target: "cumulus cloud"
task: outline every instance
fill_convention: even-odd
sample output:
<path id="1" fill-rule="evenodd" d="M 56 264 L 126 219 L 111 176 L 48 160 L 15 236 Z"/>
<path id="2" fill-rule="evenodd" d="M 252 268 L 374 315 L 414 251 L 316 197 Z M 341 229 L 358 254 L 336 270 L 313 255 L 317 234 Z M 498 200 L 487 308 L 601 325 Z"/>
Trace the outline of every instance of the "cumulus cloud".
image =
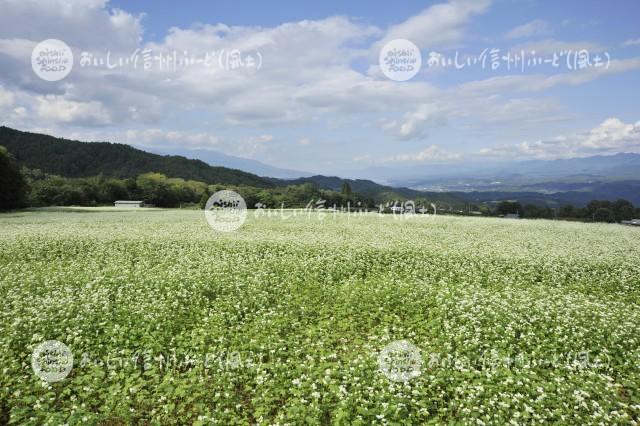
<path id="1" fill-rule="evenodd" d="M 383 123 L 383 128 L 394 130 L 397 134 L 399 139 L 406 140 L 423 138 L 427 137 L 427 133 L 429 128 L 442 126 L 445 125 L 447 120 L 446 113 L 440 105 L 432 104 L 421 104 L 413 111 L 406 113 L 400 122 L 387 122 Z"/>
<path id="2" fill-rule="evenodd" d="M 627 59 L 612 59 L 608 65 L 603 64 L 603 66 L 586 68 L 579 70 L 550 75 L 540 74 L 533 74 L 511 75 L 494 77 L 487 79 L 468 82 L 461 84 L 458 88 L 465 92 L 491 94 L 509 92 L 535 92 L 549 89 L 556 86 L 567 85 L 580 85 L 594 80 L 600 77 L 640 69 L 640 58 L 631 58 Z"/>
<path id="3" fill-rule="evenodd" d="M 416 153 L 400 154 L 388 157 L 383 160 L 383 162 L 415 162 L 438 161 L 446 161 L 457 160 L 461 158 L 460 154 L 448 152 L 435 145 L 432 145 Z"/>
<path id="4" fill-rule="evenodd" d="M 424 50 L 454 46 L 466 41 L 469 23 L 490 8 L 490 0 L 453 0 L 436 4 L 389 28 L 379 28 L 345 16 L 285 23 L 272 26 L 232 26 L 219 23 L 197 25 L 187 28 L 173 28 L 152 43 L 142 41 L 144 17 L 114 8 L 105 0 L 53 0 L 46 2 L 31 0 L 4 0 L 0 17 L 0 108 L 5 108 L 9 122 L 26 129 L 35 121 L 58 134 L 78 133 L 118 138 L 136 144 L 226 148 L 260 153 L 281 143 L 274 127 L 295 124 L 312 124 L 319 129 L 340 122 L 354 132 L 380 123 L 399 140 L 416 140 L 427 137 L 431 129 L 459 119 L 471 128 L 496 123 L 517 126 L 526 121 L 558 118 L 557 105 L 546 99 L 523 98 L 520 92 L 538 92 L 562 85 L 579 85 L 607 75 L 640 69 L 640 58 L 612 60 L 610 67 L 552 74 L 510 75 L 443 88 L 420 76 L 409 82 L 400 84 L 382 77 L 365 63 L 376 63 L 379 45 L 393 38 L 408 38 Z M 57 83 L 43 82 L 33 73 L 28 59 L 35 43 L 51 36 L 66 41 L 78 56 L 84 50 L 103 56 L 108 49 L 115 57 L 129 57 L 136 49 L 160 52 L 187 51 L 194 54 L 229 51 L 260 52 L 263 60 L 261 70 L 230 70 L 194 65 L 173 71 L 124 67 L 111 69 L 76 66 L 68 77 Z M 570 47 L 600 48 L 594 43 L 569 44 L 549 39 L 520 45 L 541 52 Z M 167 130 L 180 127 L 182 115 L 202 118 L 202 126 L 190 133 Z M 416 159 L 447 158 L 451 155 L 430 147 L 420 152 L 395 157 Z M 288 145 L 312 152 L 317 144 L 308 144 L 309 138 L 293 138 Z M 271 140 L 239 135 L 249 127 L 254 135 L 271 136 Z M 211 133 L 230 135 L 235 144 L 222 142 Z M 124 138 L 122 129 L 148 127 L 148 131 L 138 130 Z M 542 34 L 539 23 L 531 26 L 536 35 Z"/>
<path id="5" fill-rule="evenodd" d="M 55 123 L 77 123 L 89 125 L 102 125 L 111 123 L 111 117 L 100 102 L 94 101 L 85 102 L 68 100 L 55 95 L 39 96 L 35 108 L 39 118 Z"/>
<path id="6" fill-rule="evenodd" d="M 485 12 L 490 5 L 491 0 L 453 0 L 446 3 L 435 4 L 425 9 L 418 14 L 409 18 L 403 22 L 393 26 L 388 29 L 385 36 L 378 45 L 378 47 L 385 42 L 398 38 L 408 39 L 417 45 L 420 49 L 435 48 L 453 45 L 462 41 L 465 35 L 466 25 L 473 16 Z"/>
<path id="7" fill-rule="evenodd" d="M 109 8 L 107 0 L 49 0 L 45 1 L 31 0 L 4 0 L 2 7 L 2 12 L 0 16 L 0 39 L 18 39 L 38 42 L 46 38 L 54 37 L 64 41 L 68 44 L 86 50 L 91 50 L 97 47 L 104 49 L 135 49 L 140 42 L 143 30 L 142 25 L 142 16 L 136 16 L 116 8 Z"/>
<path id="8" fill-rule="evenodd" d="M 541 35 L 547 35 L 552 33 L 552 29 L 548 23 L 540 19 L 536 19 L 516 27 L 511 30 L 506 34 L 506 38 L 512 39 L 529 37 Z"/>
<path id="9" fill-rule="evenodd" d="M 132 144 L 144 146 L 163 147 L 182 147 L 196 149 L 213 147 L 219 144 L 218 138 L 212 135 L 202 132 L 194 133 L 175 131 L 168 131 L 156 128 L 141 130 L 128 130 L 125 134 L 126 142 Z"/>
<path id="10" fill-rule="evenodd" d="M 588 131 L 567 136 L 564 135 L 549 139 L 530 142 L 525 141 L 517 144 L 503 144 L 483 149 L 478 153 L 483 156 L 517 158 L 562 158 L 581 157 L 602 154 L 611 154 L 621 152 L 640 152 L 640 120 L 634 124 L 624 122 L 617 118 L 608 118 L 599 125 Z"/>

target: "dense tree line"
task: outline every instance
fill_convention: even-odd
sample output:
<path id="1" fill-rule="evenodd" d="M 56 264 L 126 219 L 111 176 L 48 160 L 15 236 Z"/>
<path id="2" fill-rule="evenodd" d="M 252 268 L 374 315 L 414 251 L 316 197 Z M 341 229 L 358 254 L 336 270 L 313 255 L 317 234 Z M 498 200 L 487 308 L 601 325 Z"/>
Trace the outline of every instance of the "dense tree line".
<path id="1" fill-rule="evenodd" d="M 112 205 L 115 200 L 141 200 L 148 204 L 160 207 L 203 207 L 210 195 L 222 189 L 232 189 L 241 194 L 249 208 L 254 208 L 259 202 L 261 206 L 272 208 L 296 208 L 307 207 L 311 202 L 314 207 L 320 200 L 325 208 L 335 205 L 338 207 L 359 204 L 373 206 L 374 201 L 352 193 L 348 194 L 335 191 L 321 189 L 310 183 L 273 188 L 261 188 L 244 185 L 225 185 L 219 184 L 209 185 L 203 182 L 178 178 L 171 178 L 159 173 L 144 173 L 135 178 L 121 179 L 106 177 L 102 175 L 86 178 L 68 178 L 42 173 L 41 171 L 22 168 L 22 173 L 25 177 L 30 189 L 25 204 L 32 206 L 76 205 L 87 206 Z"/>
<path id="2" fill-rule="evenodd" d="M 584 207 L 576 207 L 572 205 L 565 205 L 558 208 L 554 208 L 529 204 L 522 206 L 519 202 L 509 201 L 505 201 L 498 203 L 494 212 L 495 215 L 518 214 L 524 218 L 540 218 L 551 219 L 555 218 L 570 219 L 577 219 L 585 221 L 604 222 L 613 223 L 640 217 L 640 207 L 636 207 L 629 201 L 623 199 L 619 199 L 615 201 L 593 200 Z"/>
<path id="3" fill-rule="evenodd" d="M 4 145 L 14 156 L 20 166 L 41 170 L 46 173 L 66 177 L 89 177 L 99 175 L 121 179 L 135 178 L 141 174 L 153 171 L 169 176 L 192 180 L 264 187 L 272 187 L 276 186 L 270 181 L 253 174 L 230 168 L 211 166 L 204 162 L 179 156 L 165 156 L 149 153 L 124 144 L 104 142 L 95 142 L 89 143 L 69 140 L 46 135 L 20 131 L 0 125 L 0 144 Z"/>
<path id="4" fill-rule="evenodd" d="M 26 195 L 28 191 L 28 186 L 15 161 L 15 160 L 5 147 L 0 146 L 0 210 L 4 210 L 18 208 L 22 207 L 26 205 Z"/>
<path id="5" fill-rule="evenodd" d="M 352 190 L 351 184 L 345 180 L 339 190 L 320 189 L 317 183 L 307 182 L 274 187 L 272 182 L 265 186 L 256 186 L 245 184 L 208 184 L 199 180 L 170 177 L 158 172 L 142 173 L 136 177 L 118 178 L 101 174 L 97 176 L 76 178 L 66 177 L 45 173 L 38 169 L 19 168 L 15 159 L 4 147 L 0 146 L 0 210 L 4 210 L 32 206 L 65 206 L 69 205 L 86 206 L 110 205 L 117 199 L 138 200 L 160 207 L 203 207 L 210 195 L 222 189 L 233 189 L 242 195 L 250 209 L 259 206 L 270 208 L 333 207 L 345 207 L 349 205 L 354 209 L 361 207 L 375 208 L 378 204 L 388 202 L 391 197 L 395 199 L 398 194 L 381 192 L 374 196 L 365 196 Z M 557 218 L 604 222 L 618 222 L 640 217 L 640 210 L 627 200 L 621 199 L 614 201 L 594 200 L 584 207 L 565 205 L 558 208 L 508 201 L 499 202 L 493 210 L 485 204 L 473 206 L 473 210 L 496 215 L 518 214 L 524 218 Z M 429 199 L 417 197 L 414 201 L 416 207 L 431 205 Z M 452 206 L 447 207 L 438 201 L 438 212 L 453 211 Z"/>

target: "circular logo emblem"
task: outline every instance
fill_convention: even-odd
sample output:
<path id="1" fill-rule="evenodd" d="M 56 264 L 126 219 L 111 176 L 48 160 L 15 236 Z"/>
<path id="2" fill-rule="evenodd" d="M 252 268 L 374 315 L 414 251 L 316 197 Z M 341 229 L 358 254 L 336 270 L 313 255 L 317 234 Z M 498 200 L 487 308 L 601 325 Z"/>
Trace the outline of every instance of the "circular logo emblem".
<path id="1" fill-rule="evenodd" d="M 419 71 L 422 64 L 422 60 L 420 51 L 416 45 L 410 41 L 405 39 L 394 39 L 386 44 L 381 50 L 379 56 L 379 65 L 385 76 L 394 81 L 406 81 L 414 77 Z"/>
<path id="2" fill-rule="evenodd" d="M 32 52 L 31 59 L 32 68 L 36 75 L 42 79 L 48 81 L 58 81 L 64 78 L 70 73 L 73 66 L 73 54 L 69 46 L 61 40 L 53 39 L 47 39 L 36 45 Z"/>
<path id="3" fill-rule="evenodd" d="M 378 357 L 378 363 L 380 371 L 390 380 L 397 382 L 406 382 L 421 375 L 422 360 L 420 351 L 416 346 L 405 340 L 395 341 L 387 345 L 381 352 Z"/>
<path id="4" fill-rule="evenodd" d="M 68 347 L 62 342 L 55 340 L 51 340 L 40 343 L 35 349 L 32 354 L 32 368 L 37 376 L 46 381 L 51 383 L 60 381 L 67 377 L 73 366 L 73 355 Z"/>
<path id="5" fill-rule="evenodd" d="M 208 223 L 214 230 L 224 232 L 230 232 L 238 229 L 244 224 L 247 214 L 247 210 L 245 201 L 240 194 L 230 190 L 223 190 L 215 193 L 209 198 L 205 206 L 205 216 Z"/>

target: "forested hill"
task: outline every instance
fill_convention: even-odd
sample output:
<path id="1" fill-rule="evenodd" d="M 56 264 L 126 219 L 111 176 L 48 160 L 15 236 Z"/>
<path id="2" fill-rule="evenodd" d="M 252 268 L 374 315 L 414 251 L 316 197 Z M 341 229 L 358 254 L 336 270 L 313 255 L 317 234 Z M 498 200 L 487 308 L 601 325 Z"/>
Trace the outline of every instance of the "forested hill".
<path id="1" fill-rule="evenodd" d="M 339 177 L 331 176 L 315 175 L 315 176 L 296 178 L 298 179 L 286 179 L 266 178 L 278 186 L 295 185 L 310 183 L 320 188 L 335 191 L 340 191 L 345 182 L 349 184 L 351 190 L 355 193 L 380 201 L 384 201 L 406 199 L 425 199 L 456 205 L 464 205 L 463 198 L 443 192 L 434 192 L 420 191 L 408 188 L 400 187 L 392 187 L 379 184 L 370 180 L 356 179 L 344 179 Z"/>
<path id="2" fill-rule="evenodd" d="M 172 177 L 202 181 L 211 184 L 215 183 L 252 186 L 262 188 L 275 187 L 273 182 L 253 174 L 234 169 L 211 166 L 202 161 L 190 159 L 180 156 L 163 156 L 150 153 L 123 144 L 104 142 L 93 142 L 89 143 L 58 138 L 47 135 L 20 131 L 0 125 L 0 145 L 4 145 L 16 159 L 19 165 L 34 169 L 39 169 L 46 173 L 68 177 L 86 177 L 100 175 L 119 178 L 134 178 L 143 173 L 156 172 Z"/>

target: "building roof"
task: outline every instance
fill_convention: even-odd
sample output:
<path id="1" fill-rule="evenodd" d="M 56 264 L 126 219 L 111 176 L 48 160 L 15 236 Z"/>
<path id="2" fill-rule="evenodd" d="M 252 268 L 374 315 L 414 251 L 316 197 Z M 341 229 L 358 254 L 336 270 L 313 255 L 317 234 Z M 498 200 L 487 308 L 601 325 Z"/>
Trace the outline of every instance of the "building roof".
<path id="1" fill-rule="evenodd" d="M 129 200 L 116 200 L 115 203 L 143 203 L 143 201 Z"/>

